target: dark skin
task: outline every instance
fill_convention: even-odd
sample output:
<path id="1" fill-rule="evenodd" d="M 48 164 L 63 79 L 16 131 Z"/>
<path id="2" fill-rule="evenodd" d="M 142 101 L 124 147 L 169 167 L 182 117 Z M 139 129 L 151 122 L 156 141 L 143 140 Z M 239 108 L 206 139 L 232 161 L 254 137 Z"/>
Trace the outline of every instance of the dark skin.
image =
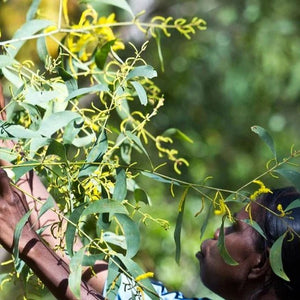
<path id="1" fill-rule="evenodd" d="M 70 272 L 68 264 L 52 250 L 44 244 L 32 228 L 31 222 L 27 222 L 23 230 L 20 238 L 19 247 L 20 256 L 58 299 L 76 299 L 70 290 L 68 284 L 68 279 Z M 0 221 L 1 227 L 0 238 L 0 242 L 8 252 L 12 252 L 13 244 L 13 233 L 18 222 L 21 218 L 28 210 L 27 202 L 24 195 L 12 185 L 5 171 L 0 168 Z M 96 295 L 100 293 L 83 281 L 81 287 L 81 299 L 100 299 Z"/>
<path id="2" fill-rule="evenodd" d="M 254 245 L 257 238 L 257 234 L 253 228 L 241 220 L 249 219 L 249 214 L 243 208 L 236 216 L 236 221 L 232 226 L 225 228 L 225 243 L 228 251 L 234 260 L 238 262 L 238 266 L 231 266 L 225 263 L 220 254 L 217 245 L 219 233 L 219 228 L 215 233 L 213 238 L 204 241 L 201 246 L 201 251 L 196 255 L 200 263 L 200 275 L 203 283 L 213 291 L 226 299 L 250 299 L 254 292 L 262 288 L 264 283 L 269 277 L 271 273 L 271 268 L 268 260 L 263 253 L 258 252 Z M 258 215 L 264 211 L 257 203 L 252 203 L 251 207 L 252 213 L 252 218 L 255 220 Z M 273 289 L 270 289 L 265 295 L 255 299 L 277 299 Z"/>

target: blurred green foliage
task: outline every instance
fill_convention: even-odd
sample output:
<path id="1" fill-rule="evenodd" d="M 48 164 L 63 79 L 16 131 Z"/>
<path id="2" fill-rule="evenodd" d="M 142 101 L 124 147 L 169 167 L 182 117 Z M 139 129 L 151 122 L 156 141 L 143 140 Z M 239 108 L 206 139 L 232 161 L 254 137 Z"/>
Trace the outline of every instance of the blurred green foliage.
<path id="1" fill-rule="evenodd" d="M 292 144 L 299 148 L 299 132 L 300 60 L 299 17 L 298 1 L 229 0 L 154 0 L 146 9 L 146 14 L 189 18 L 195 16 L 199 16 L 207 21 L 208 29 L 190 41 L 184 39 L 178 34 L 173 34 L 172 40 L 161 37 L 165 71 L 161 72 L 161 65 L 157 57 L 157 46 L 154 40 L 150 41 L 151 54 L 145 59 L 159 71 L 157 85 L 161 87 L 167 101 L 160 115 L 152 124 L 158 134 L 170 127 L 178 128 L 190 137 L 194 143 L 178 142 L 177 148 L 190 161 L 190 167 L 184 170 L 183 181 L 199 182 L 211 175 L 210 185 L 231 189 L 236 189 L 264 171 L 266 161 L 271 158 L 271 153 L 258 137 L 249 130 L 252 125 L 257 124 L 267 129 L 274 138 L 279 156 L 286 156 Z M 137 259 L 144 268 L 155 272 L 155 276 L 172 289 L 180 289 L 188 296 L 209 296 L 217 299 L 199 284 L 198 267 L 194 254 L 200 247 L 200 226 L 203 220 L 195 215 L 201 208 L 201 200 L 191 194 L 187 198 L 182 237 L 183 242 L 181 262 L 179 266 L 174 261 L 175 251 L 173 232 L 178 211 L 178 204 L 181 192 L 175 190 L 175 198 L 171 198 L 168 186 L 161 185 L 145 186 L 140 182 L 141 186 L 149 192 L 155 205 L 149 209 L 152 214 L 170 221 L 171 227 L 169 231 L 164 231 L 156 225 L 150 224 L 142 235 L 142 248 Z M 214 216 L 205 236 L 210 235 L 216 225 L 221 223 L 220 218 Z M 283 185 L 287 182 L 266 178 L 266 185 Z M 131 1 L 135 12 L 140 11 L 145 7 L 138 1 Z M 139 36 L 128 29 L 128 40 L 136 39 L 135 43 L 139 43 Z M 5 5 L 13 4 L 15 1 L 8 1 Z M 9 22 L 14 23 L 10 15 Z"/>

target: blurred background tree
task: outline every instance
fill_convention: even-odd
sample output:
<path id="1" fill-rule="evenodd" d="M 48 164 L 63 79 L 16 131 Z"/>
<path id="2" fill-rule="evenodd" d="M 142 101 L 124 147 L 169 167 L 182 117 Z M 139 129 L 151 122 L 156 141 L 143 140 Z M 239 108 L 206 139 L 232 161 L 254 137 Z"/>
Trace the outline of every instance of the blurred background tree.
<path id="1" fill-rule="evenodd" d="M 208 30 L 197 34 L 190 42 L 174 32 L 171 40 L 161 36 L 159 41 L 162 47 L 163 65 L 158 58 L 157 41 L 150 40 L 147 62 L 156 68 L 159 74 L 156 80 L 166 98 L 166 102 L 159 117 L 151 124 L 159 134 L 171 127 L 178 128 L 194 141 L 191 143 L 178 141 L 177 149 L 190 161 L 190 167 L 184 169 L 181 179 L 192 182 L 202 182 L 207 176 L 211 176 L 210 185 L 234 190 L 264 171 L 266 161 L 272 157 L 265 146 L 250 130 L 251 125 L 257 124 L 267 129 L 275 139 L 278 154 L 283 156 L 287 154 L 292 144 L 299 148 L 299 134 L 300 56 L 299 21 L 300 13 L 297 0 L 286 1 L 240 0 L 229 1 L 225 0 L 152 0 L 146 1 L 133 0 L 128 1 L 136 14 L 145 9 L 144 17 L 156 15 L 190 18 L 197 15 L 207 21 Z M 143 246 L 137 259 L 147 270 L 154 271 L 157 278 L 162 281 L 171 289 L 180 289 L 188 296 L 207 296 L 218 299 L 199 284 L 198 267 L 194 254 L 200 248 L 199 229 L 203 220 L 195 215 L 201 208 L 201 202 L 198 197 L 190 195 L 187 200 L 182 237 L 183 243 L 181 262 L 178 266 L 174 261 L 175 250 L 173 234 L 178 208 L 178 200 L 179 194 L 172 198 L 168 187 L 158 185 L 146 186 L 140 185 L 149 192 L 152 197 L 154 214 L 170 221 L 171 229 L 165 232 L 151 224 L 142 235 Z M 0 26 L 3 39 L 8 39 L 21 24 L 31 1 L 26 0 L 18 1 L 9 0 L 0 2 Z M 133 28 L 124 28 L 120 34 L 137 45 L 144 43 L 145 37 Z M 56 10 L 57 1 L 44 1 L 41 12 L 50 14 Z M 99 1 L 92 1 L 101 12 L 110 10 Z M 215 216 L 206 235 L 210 235 L 214 227 L 220 220 Z M 69 6 L 74 8 L 74 16 L 79 12 L 75 1 L 69 1 Z M 270 185 L 286 184 L 286 182 L 277 182 L 270 178 L 265 181 Z M 125 12 L 117 11 L 119 16 Z M 30 46 L 24 50 L 30 52 Z M 166 173 L 175 172 L 170 169 Z"/>

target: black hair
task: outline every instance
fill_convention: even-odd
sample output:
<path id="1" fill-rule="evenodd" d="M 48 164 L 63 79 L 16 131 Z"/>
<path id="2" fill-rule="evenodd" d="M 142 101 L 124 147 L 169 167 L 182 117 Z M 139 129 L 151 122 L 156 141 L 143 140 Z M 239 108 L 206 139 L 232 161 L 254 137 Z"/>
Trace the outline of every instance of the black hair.
<path id="1" fill-rule="evenodd" d="M 300 208 L 298 207 L 292 209 L 281 215 L 281 212 L 285 210 L 291 203 L 297 199 L 300 199 L 300 193 L 293 187 L 287 187 L 285 188 L 275 189 L 270 193 L 263 194 L 256 200 L 262 207 L 263 213 L 259 215 L 256 221 L 260 226 L 264 232 L 267 239 L 260 238 L 260 248 L 270 249 L 276 240 L 286 232 L 286 233 L 282 246 L 282 252 L 281 252 L 283 268 L 290 281 L 285 280 L 275 274 L 273 271 L 270 279 L 266 284 L 265 288 L 267 289 L 271 287 L 274 288 L 275 292 L 279 299 L 289 300 L 300 299 L 300 216 Z"/>

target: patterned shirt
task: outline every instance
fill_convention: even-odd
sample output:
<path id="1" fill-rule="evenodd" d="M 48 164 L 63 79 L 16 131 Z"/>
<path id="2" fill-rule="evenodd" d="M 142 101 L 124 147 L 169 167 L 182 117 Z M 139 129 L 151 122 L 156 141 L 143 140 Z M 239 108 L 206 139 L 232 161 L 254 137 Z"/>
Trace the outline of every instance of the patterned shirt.
<path id="1" fill-rule="evenodd" d="M 130 279 L 124 275 L 122 273 L 121 277 L 121 281 L 119 285 L 118 293 L 116 297 L 116 300 L 152 300 L 148 295 L 142 292 L 138 289 L 136 284 Z M 160 282 L 152 282 L 152 284 L 154 288 L 161 300 L 175 300 L 179 299 L 184 300 L 210 300 L 206 298 L 187 298 L 180 292 L 168 292 L 168 291 L 164 285 Z M 105 297 L 105 293 L 103 296 Z M 104 292 L 106 289 L 105 287 Z"/>

